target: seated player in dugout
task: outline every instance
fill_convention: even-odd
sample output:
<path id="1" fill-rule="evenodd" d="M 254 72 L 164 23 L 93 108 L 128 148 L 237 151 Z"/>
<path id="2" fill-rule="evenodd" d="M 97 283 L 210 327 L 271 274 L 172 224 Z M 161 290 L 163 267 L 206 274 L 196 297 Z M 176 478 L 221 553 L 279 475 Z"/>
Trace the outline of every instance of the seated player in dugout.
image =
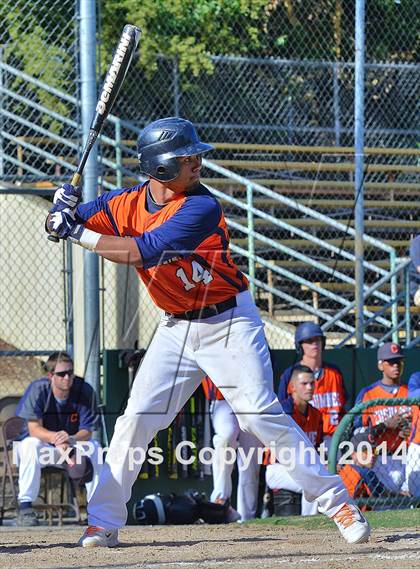
<path id="1" fill-rule="evenodd" d="M 357 396 L 355 404 L 365 403 L 378 398 L 390 400 L 390 405 L 377 405 L 369 407 L 355 420 L 354 425 L 357 431 L 361 427 L 369 427 L 375 439 L 379 454 L 373 469 L 379 479 L 386 488 L 394 492 L 407 491 L 407 487 L 405 483 L 405 462 L 403 458 L 406 452 L 412 424 L 412 407 L 408 405 L 392 405 L 392 399 L 408 397 L 408 386 L 401 384 L 401 380 L 404 368 L 404 355 L 400 346 L 395 343 L 386 343 L 378 348 L 377 354 L 378 368 L 382 375 L 381 379 L 362 389 Z"/>
<path id="2" fill-rule="evenodd" d="M 278 392 L 278 396 L 281 401 L 287 398 L 291 391 L 289 384 L 293 369 L 297 365 L 306 365 L 313 371 L 315 379 L 315 388 L 312 403 L 323 414 L 323 434 L 325 447 L 328 450 L 332 437 L 344 413 L 345 397 L 344 379 L 340 370 L 337 366 L 328 363 L 323 360 L 323 353 L 325 348 L 326 338 L 320 326 L 312 322 L 304 322 L 297 327 L 295 334 L 295 346 L 298 358 L 298 362 L 285 370 L 281 375 Z"/>
<path id="3" fill-rule="evenodd" d="M 71 451 L 68 461 L 63 463 L 72 479 L 85 484 L 88 500 L 98 481 L 101 465 L 99 444 L 91 436 L 97 424 L 98 414 L 95 392 L 84 380 L 74 375 L 72 358 L 66 352 L 55 352 L 50 355 L 45 364 L 47 375 L 30 383 L 16 408 L 16 415 L 24 419 L 26 423 L 15 444 L 19 473 L 19 485 L 17 525 L 28 526 L 38 525 L 38 520 L 32 504 L 38 496 L 40 488 L 41 470 L 44 466 L 57 464 L 61 458 L 60 451 L 83 449 L 83 443 L 89 442 L 89 446 L 84 449 L 89 455 L 76 460 Z M 47 451 L 52 460 L 47 465 L 45 455 Z"/>
<path id="4" fill-rule="evenodd" d="M 241 430 L 238 420 L 229 404 L 224 398 L 221 392 L 207 376 L 203 380 L 202 385 L 206 397 L 210 402 L 210 415 L 214 432 L 213 441 L 215 452 L 212 464 L 213 488 L 210 501 L 223 504 L 232 497 L 232 476 L 234 464 L 225 453 L 227 448 L 234 449 L 237 453 L 238 478 L 237 487 L 237 498 L 236 511 L 230 506 L 228 513 L 228 522 L 245 521 L 256 517 L 258 501 L 260 465 L 258 461 L 258 449 L 263 447 L 260 441 L 252 434 Z"/>
<path id="5" fill-rule="evenodd" d="M 374 437 L 368 428 L 355 434 L 350 441 L 351 459 L 352 463 L 346 463 L 339 469 L 339 473 L 350 495 L 353 499 L 362 498 L 381 498 L 390 497 L 405 496 L 408 494 L 404 492 L 395 493 L 389 490 L 382 484 L 373 469 L 377 458 L 377 451 Z M 370 506 L 362 505 L 361 510 L 375 509 L 375 501 L 373 500 Z M 382 509 L 381 505 L 378 506 Z"/>
<path id="6" fill-rule="evenodd" d="M 124 414 L 118 418 L 99 482 L 88 504 L 88 527 L 79 542 L 83 547 L 118 546 L 118 530 L 126 525 L 127 503 L 141 467 L 140 462 L 130 469 L 130 450 L 135 447 L 145 449 L 158 431 L 167 428 L 207 374 L 223 394 L 237 417 L 242 430 L 252 433 L 266 446 L 274 444 L 276 455 L 282 447 L 294 448 L 303 445 L 312 448 L 310 441 L 283 410 L 273 390 L 273 372 L 263 324 L 248 287 L 248 280 L 236 265 L 229 251 L 229 235 L 221 204 L 200 181 L 202 155 L 212 149 L 211 145 L 201 142 L 193 124 L 186 119 L 170 117 L 154 121 L 141 131 L 137 144 L 140 169 L 148 178 L 146 182 L 130 188 L 107 192 L 91 202 L 80 204 L 81 190 L 67 184 L 56 190 L 53 207 L 46 218 L 46 231 L 85 248 L 113 262 L 133 265 L 153 301 L 162 311 L 162 318 L 135 378 Z M 290 474 L 299 481 L 307 495 L 318 501 L 320 511 L 332 519 L 347 543 L 367 542 L 371 533 L 369 523 L 350 499 L 340 477 L 329 473 L 316 456 L 313 464 L 297 460 Z"/>
<path id="7" fill-rule="evenodd" d="M 311 367 L 299 364 L 293 369 L 289 384 L 291 395 L 281 403 L 285 412 L 291 416 L 298 425 L 306 434 L 316 449 L 323 443 L 323 414 L 311 404 L 315 388 L 315 379 Z M 264 461 L 266 465 L 266 486 L 275 493 L 281 490 L 289 491 L 293 500 L 293 493 L 303 494 L 301 486 L 291 478 L 285 465 L 273 460 L 269 452 L 265 454 Z M 318 514 L 318 505 L 316 501 L 309 501 L 302 495 L 301 504 L 301 514 L 305 516 Z"/>

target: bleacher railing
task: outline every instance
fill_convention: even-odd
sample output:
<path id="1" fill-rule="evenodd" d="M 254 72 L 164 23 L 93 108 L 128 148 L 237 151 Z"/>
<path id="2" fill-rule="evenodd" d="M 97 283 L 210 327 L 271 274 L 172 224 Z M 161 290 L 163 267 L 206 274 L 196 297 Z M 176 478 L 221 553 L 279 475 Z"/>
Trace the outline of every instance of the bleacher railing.
<path id="1" fill-rule="evenodd" d="M 354 229 L 326 215 L 206 159 L 202 164 L 209 170 L 246 188 L 246 199 L 231 196 L 208 184 L 214 195 L 246 212 L 246 225 L 231 217 L 227 218 L 228 226 L 246 236 L 246 248 L 232 241 L 232 251 L 247 260 L 248 274 L 254 296 L 258 297 L 259 291 L 275 296 L 321 321 L 323 329 L 345 331 L 339 345 L 351 342 L 355 335 L 354 312 L 355 302 L 285 268 L 281 264 L 266 259 L 256 252 L 255 242 L 264 243 L 272 250 L 322 271 L 339 282 L 357 286 L 353 277 L 265 235 L 256 229 L 255 220 L 261 219 L 274 226 L 291 232 L 335 256 L 354 263 L 356 255 L 255 207 L 255 197 L 261 196 L 334 229 L 339 235 L 354 238 L 356 234 Z M 20 94 L 5 86 L 10 82 L 2 81 L 0 87 L 2 106 L 1 135 L 3 139 L 3 164 L 9 164 L 15 168 L 5 168 L 0 176 L 4 182 L 28 180 L 37 181 L 70 179 L 76 163 L 79 149 L 78 122 L 71 116 L 65 116 L 34 101 L 27 94 Z M 363 234 L 364 243 L 385 253 L 388 259 L 387 269 L 369 261 L 364 262 L 364 268 L 377 275 L 375 282 L 362 290 L 366 299 L 371 296 L 381 303 L 381 309 L 375 312 L 365 307 L 364 316 L 369 324 L 375 323 L 381 331 L 379 335 L 365 334 L 365 340 L 373 347 L 384 339 L 398 340 L 399 330 L 405 329 L 407 347 L 418 342 L 410 326 L 410 307 L 405 285 L 398 293 L 398 276 L 407 272 L 407 259 L 398 259 L 396 249 L 376 238 Z M 105 190 L 110 190 L 122 186 L 124 177 L 141 181 L 136 164 L 136 151 L 132 142 L 126 142 L 127 138 L 135 139 L 140 129 L 135 125 L 111 115 L 100 142 L 107 150 L 101 153 L 102 174 L 99 182 Z M 340 307 L 334 315 L 285 292 L 259 277 L 257 271 L 260 267 L 330 300 Z M 1 74 L 9 74 L 27 85 L 42 89 L 76 108 L 79 103 L 76 99 L 4 63 L 0 63 Z M 42 127 L 37 118 L 47 113 L 62 125 L 63 134 L 54 133 Z M 31 120 L 7 109 L 7 99 L 23 104 L 31 110 Z M 398 302 L 404 305 L 403 317 L 399 317 Z M 20 125 L 17 132 L 7 128 L 7 124 Z M 389 294 L 380 290 L 388 282 L 391 288 Z M 60 169 L 51 176 L 51 166 Z M 22 136 L 22 131 L 27 131 L 30 135 Z M 405 275 L 401 282 L 408 284 Z M 390 317 L 385 315 L 390 307 Z M 111 147 L 114 156 L 108 151 Z"/>

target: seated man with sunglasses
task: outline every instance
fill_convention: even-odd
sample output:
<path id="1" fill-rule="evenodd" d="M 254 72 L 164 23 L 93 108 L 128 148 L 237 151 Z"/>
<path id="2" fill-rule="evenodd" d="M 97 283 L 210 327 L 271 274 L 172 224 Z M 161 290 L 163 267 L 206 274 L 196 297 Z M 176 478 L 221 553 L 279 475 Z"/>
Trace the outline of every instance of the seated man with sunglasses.
<path id="1" fill-rule="evenodd" d="M 97 483 L 101 461 L 99 444 L 91 439 L 97 421 L 98 415 L 95 392 L 90 385 L 74 375 L 73 362 L 70 356 L 64 352 L 54 352 L 44 364 L 47 375 L 30 383 L 17 406 L 16 415 L 25 420 L 25 425 L 14 445 L 14 456 L 19 468 L 19 484 L 17 525 L 27 526 L 38 525 L 38 521 L 32 505 L 39 493 L 42 466 L 63 464 L 72 478 L 80 483 L 86 483 L 88 501 Z M 85 454 L 89 457 L 87 461 Z"/>

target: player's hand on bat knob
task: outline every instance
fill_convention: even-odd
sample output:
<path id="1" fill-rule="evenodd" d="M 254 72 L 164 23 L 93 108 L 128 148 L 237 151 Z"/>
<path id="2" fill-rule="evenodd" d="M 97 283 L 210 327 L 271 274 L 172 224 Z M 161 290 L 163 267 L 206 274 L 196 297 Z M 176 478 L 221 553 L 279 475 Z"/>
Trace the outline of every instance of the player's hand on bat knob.
<path id="1" fill-rule="evenodd" d="M 66 209 L 66 208 L 75 209 L 80 202 L 82 197 L 82 192 L 80 187 L 66 183 L 57 189 L 54 195 L 53 202 L 54 205 L 51 212 L 60 211 Z"/>
<path id="2" fill-rule="evenodd" d="M 52 233 L 56 236 L 60 238 L 65 239 L 70 235 L 72 231 L 78 224 L 75 218 L 73 210 L 69 208 L 67 208 L 60 211 L 55 211 L 51 210 L 46 223 L 46 228 L 47 232 Z"/>

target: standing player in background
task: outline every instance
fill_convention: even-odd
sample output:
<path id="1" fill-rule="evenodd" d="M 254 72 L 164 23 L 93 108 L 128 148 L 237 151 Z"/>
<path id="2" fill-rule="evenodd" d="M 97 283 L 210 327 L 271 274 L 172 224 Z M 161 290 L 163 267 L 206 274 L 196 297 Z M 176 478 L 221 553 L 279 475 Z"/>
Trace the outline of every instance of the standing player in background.
<path id="1" fill-rule="evenodd" d="M 409 273 L 410 293 L 413 299 L 414 306 L 420 306 L 420 234 L 413 238 L 410 244 L 410 258 Z"/>
<path id="2" fill-rule="evenodd" d="M 62 209 L 63 204 L 70 203 L 79 192 L 69 184 L 58 189 L 54 198 L 54 205 L 46 221 L 47 230 L 90 250 L 111 261 L 133 265 L 147 288 L 152 299 L 163 312 L 162 319 L 134 381 L 125 412 L 118 418 L 100 481 L 88 505 L 88 527 L 80 542 L 84 546 L 114 546 L 118 544 L 118 529 L 125 525 L 127 517 L 126 504 L 142 464 L 129 465 L 134 447 L 145 449 L 158 430 L 167 428 L 206 374 L 212 378 L 237 416 L 241 429 L 252 433 L 266 446 L 274 446 L 278 455 L 282 447 L 294 449 L 310 447 L 311 443 L 290 417 L 286 415 L 273 391 L 272 366 L 261 319 L 248 289 L 248 281 L 234 264 L 229 251 L 229 236 L 220 204 L 207 188 L 200 184 L 201 155 L 213 148 L 199 140 L 194 125 L 185 119 L 167 118 L 150 123 L 140 134 L 138 142 L 139 169 L 150 177 L 146 183 L 131 188 L 107 192 L 92 202 Z M 356 543 L 368 541 L 370 533 L 369 525 L 356 506 L 352 504 L 339 476 L 331 475 L 316 456 L 313 464 L 306 458 L 308 454 L 297 450 L 298 458 L 290 469 L 290 474 L 303 489 L 309 500 L 317 498 L 320 510 L 334 520 L 346 541 Z"/>
<path id="3" fill-rule="evenodd" d="M 381 454 L 375 464 L 374 470 L 381 482 L 390 490 L 394 492 L 405 490 L 405 465 L 400 454 L 396 454 L 401 446 L 404 453 L 410 431 L 412 416 L 412 409 L 410 405 L 389 405 L 369 406 L 354 423 L 355 427 L 369 427 L 375 438 L 376 445 L 384 444 L 386 448 Z M 378 369 L 382 372 L 382 378 L 361 390 L 357 396 L 355 404 L 365 403 L 374 399 L 381 398 L 389 399 L 391 404 L 392 398 L 408 398 L 408 386 L 400 384 L 404 366 L 404 355 L 400 346 L 394 343 L 386 343 L 377 350 Z"/>
<path id="4" fill-rule="evenodd" d="M 420 371 L 417 371 L 412 373 L 408 381 L 408 389 L 409 397 L 420 397 Z"/>
<path id="5" fill-rule="evenodd" d="M 305 365 L 312 369 L 315 379 L 315 388 L 312 402 L 313 406 L 320 410 L 323 416 L 323 429 L 324 443 L 328 451 L 331 439 L 344 412 L 345 398 L 345 393 L 343 377 L 340 370 L 335 366 L 323 361 L 323 351 L 325 347 L 325 337 L 320 326 L 312 322 L 304 322 L 297 327 L 295 334 L 295 346 L 298 354 L 299 362 L 288 368 L 284 371 L 280 379 L 278 394 L 280 401 L 287 398 L 290 393 L 289 382 L 295 365 Z"/>
<path id="6" fill-rule="evenodd" d="M 258 459 L 257 449 L 262 446 L 259 440 L 253 435 L 240 429 L 238 420 L 228 403 L 209 377 L 205 377 L 202 383 L 203 389 L 207 399 L 211 402 L 210 410 L 212 423 L 214 431 L 213 444 L 215 452 L 212 464 L 213 484 L 213 491 L 210 498 L 213 503 L 224 503 L 231 498 L 232 490 L 232 475 L 234 464 L 231 460 L 226 460 L 226 449 L 230 448 L 236 450 L 241 449 L 248 462 L 244 464 L 241 452 L 237 452 L 238 479 L 237 492 L 237 512 L 231 507 L 229 513 L 229 521 L 244 521 L 255 518 L 258 504 L 259 476 L 260 466 Z"/>
<path id="7" fill-rule="evenodd" d="M 322 414 L 319 410 L 312 406 L 310 402 L 313 398 L 315 387 L 315 380 L 313 372 L 308 366 L 300 365 L 296 365 L 293 369 L 289 384 L 291 393 L 289 397 L 281 402 L 284 411 L 291 416 L 308 437 L 313 445 L 317 448 L 320 446 L 323 440 L 323 418 Z M 280 489 L 302 494 L 302 488 L 291 477 L 287 469 L 284 465 L 274 461 L 267 460 L 266 475 L 266 483 L 269 488 L 275 491 Z M 318 513 L 318 505 L 316 500 L 312 501 L 306 500 L 305 495 L 302 495 L 301 512 L 302 515 L 314 515 Z"/>

